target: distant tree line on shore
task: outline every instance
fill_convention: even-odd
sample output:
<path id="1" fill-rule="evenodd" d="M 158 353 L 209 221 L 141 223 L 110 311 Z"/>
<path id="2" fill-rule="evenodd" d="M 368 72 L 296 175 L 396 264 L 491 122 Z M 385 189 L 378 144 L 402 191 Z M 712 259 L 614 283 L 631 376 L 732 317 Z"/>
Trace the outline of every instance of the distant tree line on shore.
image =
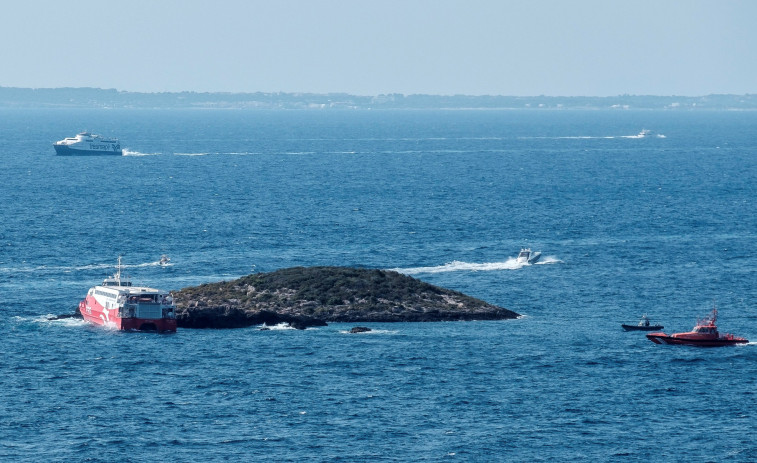
<path id="1" fill-rule="evenodd" d="M 151 93 L 120 91 L 115 89 L 83 88 L 32 88 L 0 87 L 0 107 L 9 108 L 96 108 L 177 109 L 187 108 L 208 109 L 397 109 L 616 109 L 697 110 L 757 110 L 757 94 L 734 95 L 730 94 L 717 94 L 702 96 L 621 95 L 606 97 L 578 96 L 532 96 L 385 94 L 373 96 L 363 96 L 340 93 L 317 94 L 313 93 L 275 93 L 171 92 Z"/>

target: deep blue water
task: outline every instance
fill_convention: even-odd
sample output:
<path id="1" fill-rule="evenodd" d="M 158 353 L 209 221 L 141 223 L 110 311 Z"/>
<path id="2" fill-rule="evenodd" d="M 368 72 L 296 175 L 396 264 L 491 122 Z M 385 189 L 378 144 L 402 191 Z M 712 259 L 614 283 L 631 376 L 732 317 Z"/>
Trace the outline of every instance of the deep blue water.
<path id="1" fill-rule="evenodd" d="M 580 111 L 296 112 L 97 110 L 0 110 L 0 407 L 0 461 L 650 461 L 757 461 L 757 344 L 715 350 L 657 345 L 619 327 L 647 313 L 671 332 L 688 330 L 717 303 L 720 329 L 757 341 L 757 114 L 750 112 Z M 338 265 L 395 269 L 434 284 L 455 289 L 526 315 L 515 321 L 369 325 L 375 332 L 350 336 L 347 323 L 309 330 L 180 330 L 174 335 L 108 332 L 73 320 L 47 321 L 48 314 L 71 313 L 88 288 L 111 272 L 119 254 L 132 278 L 167 290 L 293 266 Z M 122 157 L 56 157 L 50 143 L 84 130 L 120 137 L 129 154 Z M 525 245 L 544 254 L 540 265 L 515 266 L 512 259 Z M 156 265 L 161 253 L 173 258 L 169 268 Z M 643 128 L 665 137 L 633 138 Z"/>

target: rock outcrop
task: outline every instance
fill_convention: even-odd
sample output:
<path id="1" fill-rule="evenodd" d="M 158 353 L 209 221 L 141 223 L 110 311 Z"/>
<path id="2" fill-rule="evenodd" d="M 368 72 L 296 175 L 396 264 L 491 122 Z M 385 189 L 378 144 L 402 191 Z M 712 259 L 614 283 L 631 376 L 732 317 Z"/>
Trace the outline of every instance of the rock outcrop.
<path id="1" fill-rule="evenodd" d="M 361 333 L 373 331 L 371 329 L 367 327 L 357 326 L 352 328 L 351 328 L 349 332 L 354 334 L 355 333 Z"/>
<path id="2" fill-rule="evenodd" d="M 329 322 L 391 322 L 414 321 L 491 320 L 518 318 L 516 313 L 457 292 L 435 286 L 393 271 L 339 267 L 296 267 L 273 272 L 252 274 L 233 281 L 204 284 L 173 292 L 176 301 L 178 326 L 188 328 L 230 328 L 266 324 L 288 323 L 295 328 L 303 329 L 309 326 L 321 326 Z"/>

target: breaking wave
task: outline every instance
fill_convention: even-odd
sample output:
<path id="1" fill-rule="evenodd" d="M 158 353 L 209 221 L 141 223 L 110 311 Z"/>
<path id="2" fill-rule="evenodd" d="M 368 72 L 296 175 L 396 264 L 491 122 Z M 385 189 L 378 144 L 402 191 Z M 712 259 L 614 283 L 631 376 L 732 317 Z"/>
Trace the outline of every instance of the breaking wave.
<path id="1" fill-rule="evenodd" d="M 295 330 L 297 329 L 289 325 L 289 323 L 284 322 L 273 325 L 268 325 L 264 324 L 257 327 L 259 329 L 263 329 L 275 331 L 280 330 Z"/>
<path id="2" fill-rule="evenodd" d="M 86 322 L 83 318 L 77 317 L 57 318 L 49 315 L 44 317 L 38 317 L 31 321 L 35 322 L 33 323 L 47 324 L 59 326 L 70 327 L 77 327 L 88 326 L 88 322 Z"/>
<path id="3" fill-rule="evenodd" d="M 68 327 L 78 327 L 87 326 L 87 322 L 80 317 L 75 317 L 71 314 L 57 315 L 51 313 L 46 315 L 24 316 L 17 316 L 11 317 L 11 321 L 19 325 L 28 325 L 26 326 L 37 325 L 59 326 Z"/>

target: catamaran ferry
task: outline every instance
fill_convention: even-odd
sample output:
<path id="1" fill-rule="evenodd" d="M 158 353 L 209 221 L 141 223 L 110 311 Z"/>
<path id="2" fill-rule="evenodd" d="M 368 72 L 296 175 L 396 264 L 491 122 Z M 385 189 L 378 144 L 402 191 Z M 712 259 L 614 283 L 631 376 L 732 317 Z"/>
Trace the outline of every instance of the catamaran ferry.
<path id="1" fill-rule="evenodd" d="M 98 135 L 95 135 L 89 132 L 83 132 L 78 134 L 73 138 L 68 138 L 55 142 L 53 145 L 57 155 L 122 155 L 122 150 L 119 140 L 115 138 L 104 138 Z"/>
<path id="2" fill-rule="evenodd" d="M 153 288 L 140 286 L 133 286 L 129 278 L 121 276 L 122 264 L 119 256 L 117 270 L 113 277 L 106 278 L 101 285 L 95 286 L 90 289 L 85 299 L 79 303 L 79 310 L 86 321 L 98 325 L 120 330 L 130 330 L 168 332 L 175 332 L 177 327 L 173 297 L 170 293 Z"/>

